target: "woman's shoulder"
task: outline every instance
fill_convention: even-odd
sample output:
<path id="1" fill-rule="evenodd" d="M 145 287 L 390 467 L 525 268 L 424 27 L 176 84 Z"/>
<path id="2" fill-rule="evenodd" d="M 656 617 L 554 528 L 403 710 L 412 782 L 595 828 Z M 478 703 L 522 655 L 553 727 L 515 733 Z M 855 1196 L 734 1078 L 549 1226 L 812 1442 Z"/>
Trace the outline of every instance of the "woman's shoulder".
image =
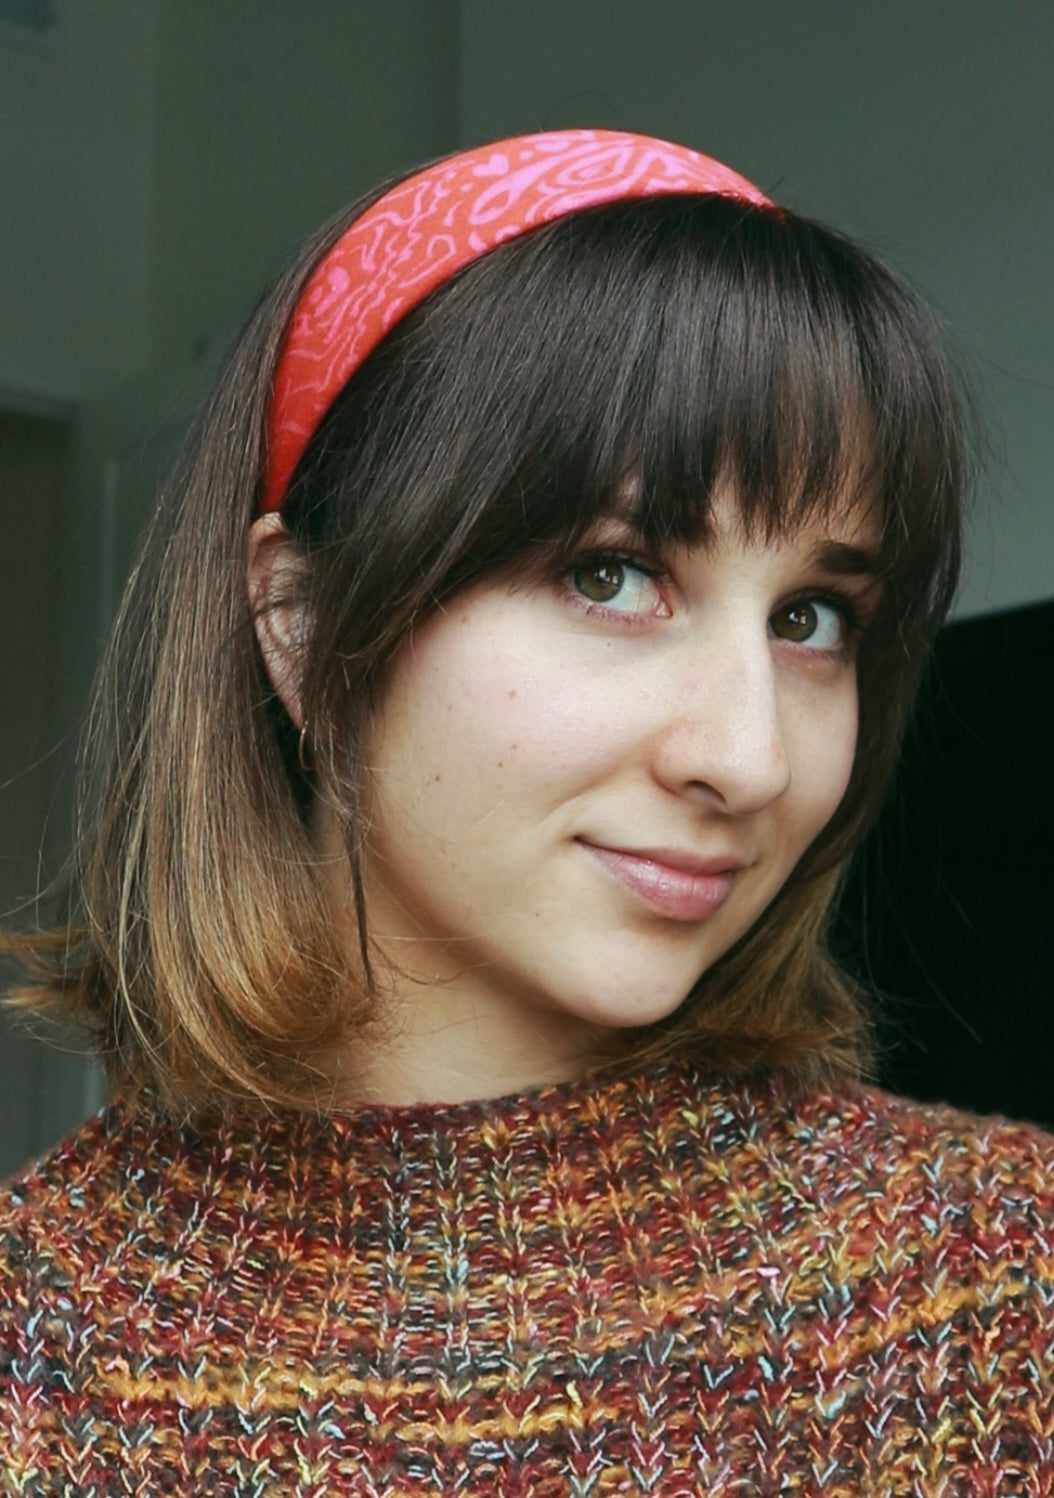
<path id="1" fill-rule="evenodd" d="M 853 1153 L 865 1150 L 867 1158 L 882 1159 L 907 1169 L 917 1166 L 950 1182 L 987 1175 L 1006 1166 L 1015 1170 L 1041 1168 L 1036 1184 L 1050 1186 L 1049 1166 L 1054 1159 L 1054 1135 L 1039 1125 L 997 1114 L 984 1114 L 943 1102 L 921 1102 L 866 1083 L 848 1082 L 806 1095 L 788 1116 L 799 1124 L 803 1138 L 810 1135 L 818 1142 L 826 1139 Z"/>
<path id="2" fill-rule="evenodd" d="M 40 1159 L 28 1164 L 0 1186 L 0 1301 L 5 1281 L 60 1277 L 90 1256 L 103 1261 L 141 1219 L 160 1156 L 171 1154 L 168 1136 L 177 1132 L 160 1117 L 121 1100 L 105 1108 L 74 1131 Z"/>
<path id="3" fill-rule="evenodd" d="M 778 1129 L 788 1163 L 804 1185 L 813 1184 L 827 1211 L 844 1218 L 865 1218 L 890 1231 L 927 1241 L 934 1251 L 953 1241 L 965 1245 L 983 1262 L 987 1252 L 998 1258 L 1028 1256 L 1034 1264 L 1045 1265 L 1048 1279 L 1054 1282 L 1054 1135 L 1034 1124 L 996 1115 L 982 1115 L 947 1104 L 919 1102 L 868 1085 L 849 1083 L 788 1102 L 781 1113 Z"/>

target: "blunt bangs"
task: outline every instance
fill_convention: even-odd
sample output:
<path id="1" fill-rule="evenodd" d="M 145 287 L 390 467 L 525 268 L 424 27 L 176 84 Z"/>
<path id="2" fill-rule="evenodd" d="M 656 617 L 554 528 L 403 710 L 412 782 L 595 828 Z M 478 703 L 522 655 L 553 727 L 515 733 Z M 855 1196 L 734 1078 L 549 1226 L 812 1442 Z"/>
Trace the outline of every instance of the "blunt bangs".
<path id="1" fill-rule="evenodd" d="M 955 589 L 958 504 L 964 476 L 962 423 L 956 384 L 926 313 L 883 267 L 832 231 L 787 213 L 721 197 L 647 199 L 586 210 L 510 243 L 465 270 L 396 328 L 356 375 L 329 414 L 294 478 L 285 514 L 295 532 L 312 548 L 349 548 L 357 559 L 351 592 L 378 605 L 365 619 L 349 597 L 358 656 L 377 629 L 390 649 L 429 608 L 488 571 L 569 549 L 606 513 L 627 513 L 647 544 L 706 541 L 711 499 L 718 485 L 730 484 L 747 530 L 771 538 L 792 532 L 804 519 L 862 501 L 882 507 L 884 572 L 899 606 L 941 614 Z"/>

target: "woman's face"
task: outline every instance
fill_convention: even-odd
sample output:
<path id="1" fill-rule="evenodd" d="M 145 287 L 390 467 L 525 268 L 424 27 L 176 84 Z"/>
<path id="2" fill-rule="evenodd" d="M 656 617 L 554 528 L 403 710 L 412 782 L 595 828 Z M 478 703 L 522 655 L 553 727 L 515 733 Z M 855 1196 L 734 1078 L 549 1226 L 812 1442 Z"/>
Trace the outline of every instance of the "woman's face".
<path id="1" fill-rule="evenodd" d="M 759 917 L 840 803 L 853 763 L 857 727 L 856 630 L 875 605 L 876 520 L 864 509 L 816 519 L 787 541 L 768 543 L 743 535 L 731 497 L 724 497 L 711 545 L 648 555 L 624 523 L 611 518 L 586 540 L 574 566 L 545 584 L 485 580 L 431 617 L 396 656 L 367 750 L 371 828 L 365 876 L 370 927 L 382 971 L 389 969 L 399 1043 L 436 1082 L 419 1080 L 410 1093 L 455 1096 L 558 1078 L 579 1069 L 595 1031 L 650 1024 L 675 1010 L 698 979 Z"/>

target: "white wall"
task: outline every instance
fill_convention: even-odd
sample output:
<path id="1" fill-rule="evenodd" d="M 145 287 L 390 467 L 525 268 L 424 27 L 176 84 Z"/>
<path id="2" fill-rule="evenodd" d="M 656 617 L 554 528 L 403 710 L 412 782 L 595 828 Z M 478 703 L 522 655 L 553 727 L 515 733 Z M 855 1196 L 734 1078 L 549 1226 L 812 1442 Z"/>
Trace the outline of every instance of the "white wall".
<path id="1" fill-rule="evenodd" d="M 620 126 L 678 139 L 730 162 L 790 206 L 826 219 L 861 237 L 906 273 L 939 309 L 980 388 L 997 450 L 971 540 L 962 613 L 1005 607 L 1054 595 L 1054 190 L 1054 7 L 1049 0 L 883 0 L 881 5 L 824 0 L 550 0 L 462 0 L 461 138 L 465 141 L 572 123 Z"/>

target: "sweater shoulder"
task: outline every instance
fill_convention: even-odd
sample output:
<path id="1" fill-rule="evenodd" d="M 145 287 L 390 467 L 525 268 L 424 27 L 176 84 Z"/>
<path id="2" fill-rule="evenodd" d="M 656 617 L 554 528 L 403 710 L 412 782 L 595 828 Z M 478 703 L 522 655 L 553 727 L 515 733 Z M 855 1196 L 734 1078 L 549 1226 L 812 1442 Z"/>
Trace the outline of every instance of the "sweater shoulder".
<path id="1" fill-rule="evenodd" d="M 1038 1250 L 1048 1256 L 1054 1251 L 1054 1136 L 1037 1126 L 1000 1116 L 975 1114 L 946 1104 L 916 1102 L 867 1085 L 849 1084 L 838 1090 L 809 1097 L 787 1111 L 783 1118 L 788 1147 L 803 1172 L 825 1178 L 828 1188 L 843 1192 L 842 1209 L 848 1212 L 852 1198 L 882 1199 L 884 1214 L 911 1217 L 925 1233 L 935 1222 L 959 1222 L 965 1231 L 982 1240 L 986 1234 L 1036 1237 Z"/>
<path id="2" fill-rule="evenodd" d="M 827 1129 L 872 1148 L 894 1151 L 912 1150 L 976 1164 L 1003 1160 L 1051 1162 L 1054 1158 L 1054 1135 L 1036 1124 L 995 1114 L 980 1114 L 942 1102 L 922 1102 L 863 1083 L 847 1082 L 841 1087 L 807 1096 L 800 1104 L 799 1117 L 807 1129 L 819 1132 Z"/>
<path id="3" fill-rule="evenodd" d="M 30 1163 L 0 1186 L 0 1298 L 13 1281 L 63 1279 L 79 1265 L 104 1260 L 149 1209 L 151 1177 L 159 1158 L 170 1152 L 167 1124 L 117 1103 L 90 1118 L 39 1160 Z"/>

